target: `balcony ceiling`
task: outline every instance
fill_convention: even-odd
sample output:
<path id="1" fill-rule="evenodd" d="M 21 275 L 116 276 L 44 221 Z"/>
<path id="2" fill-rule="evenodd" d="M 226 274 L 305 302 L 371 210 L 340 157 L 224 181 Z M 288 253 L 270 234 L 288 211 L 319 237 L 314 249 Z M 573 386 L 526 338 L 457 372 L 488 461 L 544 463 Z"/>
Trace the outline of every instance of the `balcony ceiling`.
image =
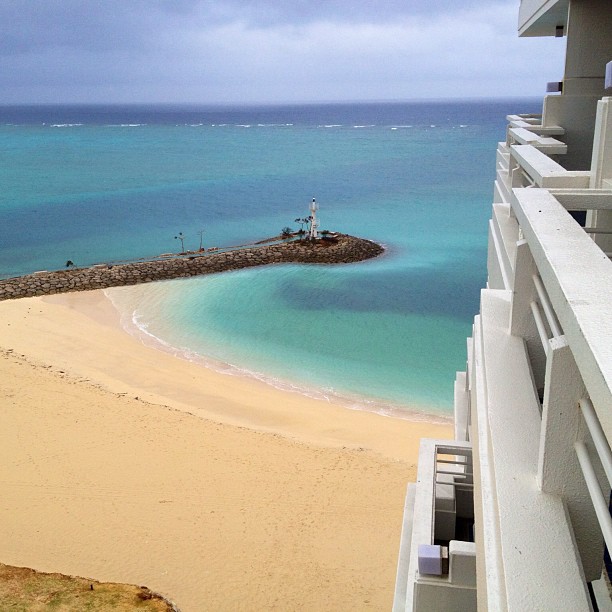
<path id="1" fill-rule="evenodd" d="M 519 15 L 519 35 L 523 37 L 548 36 L 554 36 L 556 27 L 561 25 L 566 27 L 570 0 L 522 0 Z"/>

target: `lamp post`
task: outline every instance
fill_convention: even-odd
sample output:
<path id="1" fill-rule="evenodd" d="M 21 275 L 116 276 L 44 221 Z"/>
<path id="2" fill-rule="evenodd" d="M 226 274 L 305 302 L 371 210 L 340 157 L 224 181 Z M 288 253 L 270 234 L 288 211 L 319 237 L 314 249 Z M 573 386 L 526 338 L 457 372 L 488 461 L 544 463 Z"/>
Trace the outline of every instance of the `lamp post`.
<path id="1" fill-rule="evenodd" d="M 183 232 L 179 232 L 177 236 L 173 237 L 176 239 L 180 240 L 181 244 L 181 253 L 184 253 L 185 249 L 184 248 L 184 237 L 182 233 Z"/>

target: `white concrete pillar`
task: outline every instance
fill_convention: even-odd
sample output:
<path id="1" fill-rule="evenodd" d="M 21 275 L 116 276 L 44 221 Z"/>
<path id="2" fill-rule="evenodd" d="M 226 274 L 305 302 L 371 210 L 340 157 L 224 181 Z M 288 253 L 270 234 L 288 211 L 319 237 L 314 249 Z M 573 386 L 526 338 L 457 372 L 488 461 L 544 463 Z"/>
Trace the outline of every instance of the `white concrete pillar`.
<path id="1" fill-rule="evenodd" d="M 549 340 L 550 349 L 546 367 L 545 388 L 539 451 L 537 482 L 543 492 L 560 496 L 566 505 L 570 516 L 578 550 L 580 554 L 586 580 L 591 581 L 600 578 L 603 559 L 603 541 L 597 519 L 574 448 L 574 442 L 584 438 L 586 432 L 578 401 L 586 395 L 586 390 L 569 346 L 564 336 Z"/>
<path id="2" fill-rule="evenodd" d="M 533 280 L 533 275 L 538 272 L 526 239 L 518 240 L 514 263 L 514 281 L 510 313 L 509 330 L 512 335 L 522 337 L 526 342 L 535 384 L 539 394 L 543 392 L 546 358 L 534 319 L 531 307 L 531 302 L 537 299 L 537 294 Z"/>
<path id="3" fill-rule="evenodd" d="M 590 188 L 604 188 L 603 181 L 612 179 L 612 98 L 605 97 L 597 102 L 597 115 L 593 143 L 593 150 L 591 164 L 591 173 Z"/>
<path id="4" fill-rule="evenodd" d="M 594 131 L 597 101 L 606 94 L 604 87 L 605 66 L 608 61 L 612 61 L 612 3 L 608 0 L 571 0 L 566 33 L 567 37 L 566 58 L 562 94 L 547 96 L 544 101 L 543 125 L 560 125 L 565 128 L 566 132 L 562 139 L 568 146 L 567 155 L 559 156 L 555 159 L 568 170 L 588 170 L 591 158 L 592 135 Z"/>
<path id="5" fill-rule="evenodd" d="M 612 189 L 612 97 L 606 97 L 598 102 L 591 167 L 591 176 L 590 187 L 599 189 L 603 188 Z M 612 211 L 593 210 L 587 213 L 586 228 L 599 229 L 605 232 L 612 231 Z M 591 235 L 604 252 L 612 252 L 612 234 L 601 233 Z"/>

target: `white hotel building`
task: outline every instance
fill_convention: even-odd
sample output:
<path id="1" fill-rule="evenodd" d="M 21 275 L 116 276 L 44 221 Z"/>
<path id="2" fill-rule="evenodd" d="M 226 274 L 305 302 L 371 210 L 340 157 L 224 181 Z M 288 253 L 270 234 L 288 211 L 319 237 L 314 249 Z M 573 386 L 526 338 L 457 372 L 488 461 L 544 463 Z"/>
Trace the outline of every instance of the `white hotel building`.
<path id="1" fill-rule="evenodd" d="M 408 486 L 393 611 L 559 611 L 612 610 L 604 553 L 606 545 L 612 552 L 612 524 L 609 507 L 612 473 L 612 201 L 612 0 L 522 0 L 519 13 L 519 36 L 566 36 L 567 44 L 563 82 L 550 84 L 541 115 L 510 115 L 506 138 L 497 148 L 497 171 L 489 229 L 488 280 L 467 346 L 466 372 L 458 372 L 455 383 L 455 440 L 422 440 L 417 482 Z"/>

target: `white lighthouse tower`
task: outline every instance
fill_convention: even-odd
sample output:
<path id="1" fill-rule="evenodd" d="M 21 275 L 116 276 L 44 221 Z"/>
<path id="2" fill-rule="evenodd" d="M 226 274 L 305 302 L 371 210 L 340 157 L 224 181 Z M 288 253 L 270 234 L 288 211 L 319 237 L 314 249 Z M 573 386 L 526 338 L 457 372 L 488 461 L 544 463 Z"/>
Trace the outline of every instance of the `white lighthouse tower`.
<path id="1" fill-rule="evenodd" d="M 314 197 L 310 205 L 310 223 L 309 230 L 308 234 L 310 239 L 316 239 L 318 236 L 318 232 L 319 222 L 316 215 L 318 208 L 319 208 Z"/>

